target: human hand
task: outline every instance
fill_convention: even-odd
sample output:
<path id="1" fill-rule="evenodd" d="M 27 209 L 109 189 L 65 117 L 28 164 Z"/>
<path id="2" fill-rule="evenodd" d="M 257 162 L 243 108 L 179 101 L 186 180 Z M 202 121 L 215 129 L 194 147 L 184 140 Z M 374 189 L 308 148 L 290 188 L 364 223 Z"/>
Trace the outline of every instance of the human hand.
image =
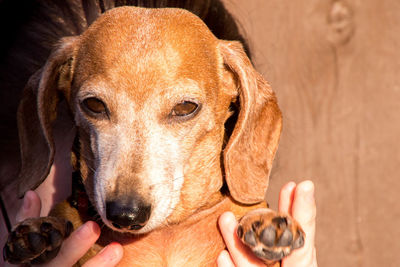
<path id="1" fill-rule="evenodd" d="M 297 185 L 293 182 L 288 183 L 281 189 L 279 199 L 279 211 L 289 214 L 299 222 L 306 234 L 304 247 L 295 250 L 287 257 L 282 260 L 281 267 L 317 267 L 315 243 L 315 231 L 316 209 L 314 194 L 314 184 L 310 181 L 304 181 Z M 228 249 L 221 252 L 217 259 L 217 263 L 219 267 L 225 267 L 240 266 L 244 267 L 259 266 L 265 266 L 265 264 L 254 255 L 240 240 L 236 234 L 236 229 L 238 224 L 234 216 L 230 211 L 222 214 L 219 220 L 219 227 Z"/>
<path id="2" fill-rule="evenodd" d="M 87 252 L 100 236 L 100 227 L 94 222 L 88 221 L 73 232 L 71 234 L 62 244 L 57 256 L 53 260 L 41 266 L 53 267 L 51 266 L 60 267 L 68 267 L 74 264 Z M 113 242 L 102 249 L 99 253 L 84 264 L 85 267 L 109 267 L 117 265 L 121 259 L 123 254 L 123 250 L 120 244 Z M 41 201 L 38 195 L 33 191 L 28 191 L 25 195 L 22 206 L 16 216 L 17 223 L 27 218 L 34 217 L 39 217 L 41 206 Z"/>

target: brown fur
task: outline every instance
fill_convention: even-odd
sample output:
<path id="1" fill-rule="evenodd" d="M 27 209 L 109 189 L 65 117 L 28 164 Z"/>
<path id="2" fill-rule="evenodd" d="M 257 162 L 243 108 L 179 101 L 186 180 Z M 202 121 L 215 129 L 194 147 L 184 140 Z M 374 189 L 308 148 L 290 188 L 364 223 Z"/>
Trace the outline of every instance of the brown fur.
<path id="1" fill-rule="evenodd" d="M 157 0 L 153 1 L 141 0 L 94 0 L 90 1 L 72 0 L 56 0 L 52 1 L 32 0 L 17 1 L 13 0 L 1 0 L 0 5 L 0 32 L 3 40 L 0 44 L 0 116 L 2 120 L 0 127 L 0 144 L 2 148 L 0 152 L 0 189 L 2 190 L 12 182 L 20 182 L 16 179 L 20 166 L 20 156 L 16 116 L 17 108 L 22 95 L 22 91 L 28 80 L 36 71 L 44 65 L 53 48 L 62 37 L 80 35 L 103 13 L 112 8 L 126 5 L 153 8 L 176 7 L 187 9 L 200 17 L 218 38 L 229 40 L 239 40 L 244 46 L 247 54 L 250 54 L 246 41 L 239 32 L 238 25 L 220 0 Z M 68 120 L 68 116 L 63 116 L 61 120 Z"/>
<path id="2" fill-rule="evenodd" d="M 152 199 L 152 186 L 145 175 L 146 165 L 152 155 L 145 152 L 149 134 L 146 130 L 149 125 L 157 125 L 174 140 L 178 140 L 184 176 L 178 202 L 164 224 L 141 237 L 132 237 L 104 230 L 100 243 L 115 240 L 124 243 L 125 256 L 121 265 L 151 266 L 156 265 L 178 266 L 184 263 L 193 266 L 213 265 L 217 255 L 224 247 L 217 225 L 217 218 L 223 211 L 232 210 L 239 217 L 263 201 L 269 174 L 277 147 L 281 128 L 281 116 L 274 94 L 268 85 L 254 69 L 239 43 L 218 40 L 208 29 L 199 18 L 185 11 L 177 9 L 149 10 L 130 7 L 125 7 L 109 11 L 95 21 L 89 29 L 79 36 L 62 39 L 42 69 L 32 77 L 25 91 L 19 114 L 19 122 L 22 152 L 22 178 L 25 182 L 20 186 L 20 194 L 40 183 L 46 176 L 54 158 L 55 149 L 51 127 L 57 115 L 57 105 L 62 97 L 66 100 L 77 127 L 80 141 L 80 169 L 87 193 L 92 203 L 96 203 L 94 173 L 99 167 L 96 162 L 104 156 L 93 144 L 94 133 L 113 135 L 121 132 L 114 129 L 114 124 L 122 127 L 130 142 L 118 148 L 118 157 L 115 161 L 115 171 L 105 189 L 108 198 L 136 193 L 150 203 L 156 203 L 158 199 Z M 203 104 L 200 114 L 190 120 L 181 123 L 169 119 L 168 115 L 175 102 L 188 93 L 195 95 Z M 80 109 L 78 100 L 84 93 L 101 95 L 112 113 L 108 121 L 85 117 Z M 235 103 L 239 111 L 238 118 L 231 135 L 226 137 L 225 122 L 232 113 L 229 107 Z M 57 207 L 56 213 L 67 217 L 78 226 L 81 222 L 64 204 Z M 221 190 L 225 179 L 231 196 L 224 194 Z M 225 138 L 229 138 L 221 158 Z M 191 133 L 182 136 L 182 131 Z M 166 173 L 171 172 L 167 165 Z"/>

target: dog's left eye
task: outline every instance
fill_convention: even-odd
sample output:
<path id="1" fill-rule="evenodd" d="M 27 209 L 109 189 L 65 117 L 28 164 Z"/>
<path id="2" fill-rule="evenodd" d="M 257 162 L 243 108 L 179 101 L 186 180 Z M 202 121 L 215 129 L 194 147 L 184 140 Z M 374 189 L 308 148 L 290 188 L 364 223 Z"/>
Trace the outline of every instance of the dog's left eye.
<path id="1" fill-rule="evenodd" d="M 181 116 L 179 117 L 187 116 L 193 114 L 198 111 L 199 105 L 193 102 L 189 101 L 184 101 L 176 105 L 175 106 L 172 111 L 171 114 L 173 116 Z"/>

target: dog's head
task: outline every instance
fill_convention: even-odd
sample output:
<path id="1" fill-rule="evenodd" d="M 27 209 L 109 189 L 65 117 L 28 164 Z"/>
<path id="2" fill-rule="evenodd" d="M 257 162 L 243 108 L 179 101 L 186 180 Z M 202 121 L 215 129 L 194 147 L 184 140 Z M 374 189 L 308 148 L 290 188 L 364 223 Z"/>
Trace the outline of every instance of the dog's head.
<path id="1" fill-rule="evenodd" d="M 40 184 L 47 175 L 53 161 L 55 149 L 51 127 L 56 117 L 57 105 L 61 98 L 66 100 L 78 131 L 80 143 L 80 168 L 87 193 L 105 223 L 115 230 L 143 233 L 165 224 L 181 221 L 218 198 L 225 178 L 231 195 L 238 202 L 249 204 L 263 201 L 269 174 L 278 143 L 281 129 L 281 115 L 274 95 L 269 86 L 254 69 L 239 43 L 218 40 L 199 18 L 186 11 L 178 9 L 146 9 L 130 7 L 123 7 L 108 11 L 96 21 L 81 36 L 64 38 L 54 50 L 43 68 L 31 78 L 26 88 L 19 112 L 19 123 L 22 157 L 21 183 L 20 194 Z M 237 117 L 232 132 L 225 129 L 227 120 L 232 114 L 232 105 L 237 105 Z"/>

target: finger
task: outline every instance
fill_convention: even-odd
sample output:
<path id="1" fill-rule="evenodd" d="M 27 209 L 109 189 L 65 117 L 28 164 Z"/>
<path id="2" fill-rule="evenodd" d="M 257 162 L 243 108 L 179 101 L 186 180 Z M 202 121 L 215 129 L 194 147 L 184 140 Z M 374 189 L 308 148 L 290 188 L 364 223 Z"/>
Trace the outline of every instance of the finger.
<path id="1" fill-rule="evenodd" d="M 290 182 L 285 185 L 282 188 L 279 195 L 279 211 L 285 213 L 290 213 L 292 206 L 294 195 L 295 190 L 296 186 L 296 183 L 292 182 Z"/>
<path id="2" fill-rule="evenodd" d="M 227 250 L 223 250 L 219 255 L 217 259 L 217 266 L 220 267 L 235 267 L 235 266 L 230 256 L 228 251 Z"/>
<path id="3" fill-rule="evenodd" d="M 299 222 L 303 229 L 306 235 L 305 242 L 304 246 L 300 249 L 293 251 L 293 253 L 283 261 L 283 266 L 288 267 L 294 266 L 305 267 L 316 266 L 316 261 L 315 244 L 314 246 L 315 238 L 315 231 L 316 207 L 314 195 L 314 184 L 310 181 L 305 181 L 297 185 L 295 192 L 294 198 L 292 206 L 292 216 Z"/>
<path id="4" fill-rule="evenodd" d="M 221 233 L 223 237 L 231 258 L 236 266 L 250 266 L 248 267 L 257 266 L 265 266 L 252 252 L 249 248 L 245 246 L 237 236 L 236 231 L 238 223 L 232 212 L 224 212 L 220 217 L 218 222 L 220 227 Z"/>
<path id="5" fill-rule="evenodd" d="M 314 195 L 314 185 L 310 180 L 302 182 L 296 187 L 294 201 L 292 205 L 292 215 L 300 224 L 308 237 L 309 237 L 310 245 L 314 245 L 316 212 L 316 207 Z"/>
<path id="6" fill-rule="evenodd" d="M 123 254 L 123 249 L 121 245 L 119 243 L 113 242 L 105 247 L 97 254 L 83 265 L 85 267 L 110 267 L 115 266 L 119 263 L 122 258 Z"/>
<path id="7" fill-rule="evenodd" d="M 16 222 L 20 222 L 28 218 L 35 217 L 39 217 L 41 208 L 41 201 L 39 197 L 36 192 L 32 191 L 27 191 L 25 194 L 22 205 L 17 213 L 16 218 Z"/>
<path id="8" fill-rule="evenodd" d="M 77 262 L 90 248 L 94 244 L 98 238 L 100 234 L 100 229 L 98 225 L 94 222 L 88 221 L 71 234 L 63 243 L 59 252 L 57 256 L 48 264 L 45 266 L 54 267 L 64 267 L 71 266 Z"/>

